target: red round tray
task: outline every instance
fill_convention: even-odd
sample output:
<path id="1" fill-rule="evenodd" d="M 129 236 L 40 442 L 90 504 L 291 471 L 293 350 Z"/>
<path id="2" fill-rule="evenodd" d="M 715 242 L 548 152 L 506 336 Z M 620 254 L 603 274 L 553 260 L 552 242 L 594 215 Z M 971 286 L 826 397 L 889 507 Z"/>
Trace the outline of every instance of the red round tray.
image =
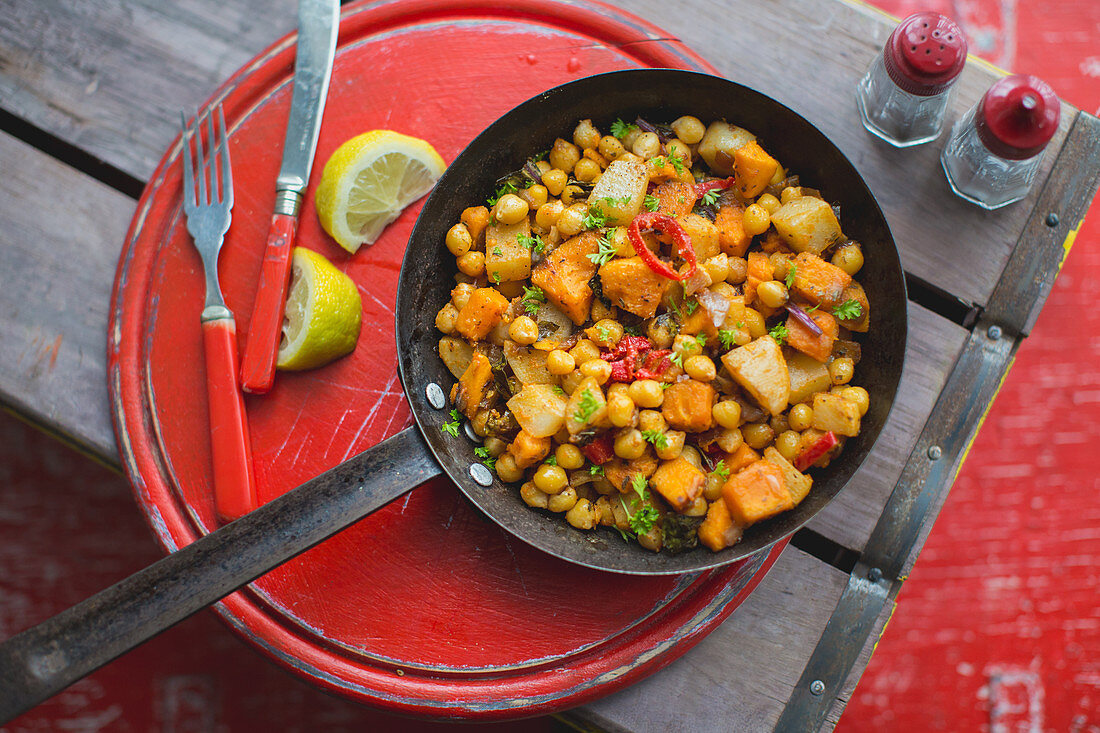
<path id="1" fill-rule="evenodd" d="M 353 699 L 410 714 L 442 717 L 505 718 L 552 712 L 609 693 L 668 664 L 720 622 L 751 592 L 783 547 L 717 571 L 690 576 L 648 578 L 602 573 L 566 564 L 514 540 L 478 513 L 448 481 L 440 478 L 416 490 L 217 604 L 216 610 L 241 636 L 303 677 Z M 342 141 L 369 128 L 391 128 L 429 140 L 448 161 L 499 114 L 544 89 L 588 74 L 644 66 L 712 70 L 702 60 L 650 24 L 606 6 L 532 0 L 524 2 L 392 2 L 346 7 L 317 152 L 317 170 Z M 137 208 L 117 270 L 109 337 L 109 383 L 118 443 L 139 503 L 163 546 L 171 551 L 214 529 L 208 425 L 199 316 L 204 298 L 201 265 L 182 221 L 178 138 L 156 171 Z M 401 258 L 420 205 L 409 207 L 375 245 L 349 257 L 322 232 L 313 206 L 311 186 L 302 211 L 298 242 L 326 255 L 358 284 L 364 304 L 363 332 L 353 355 L 312 373 L 279 374 L 272 393 L 246 398 L 260 500 L 269 500 L 412 423 L 397 375 L 392 312 Z M 274 196 L 291 91 L 295 38 L 288 35 L 231 78 L 209 101 L 222 103 L 228 121 L 236 203 L 220 264 L 222 289 L 245 339 Z"/>

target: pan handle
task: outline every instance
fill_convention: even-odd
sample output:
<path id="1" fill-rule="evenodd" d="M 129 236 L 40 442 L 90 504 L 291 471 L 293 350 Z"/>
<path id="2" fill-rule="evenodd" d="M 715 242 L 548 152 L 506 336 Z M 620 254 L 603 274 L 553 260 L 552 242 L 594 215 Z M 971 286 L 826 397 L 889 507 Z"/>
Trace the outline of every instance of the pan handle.
<path id="1" fill-rule="evenodd" d="M 0 644 L 0 726 L 98 668 L 348 526 L 411 489 L 442 473 L 416 428 L 410 427 L 279 497 L 35 627 L 30 628 Z"/>

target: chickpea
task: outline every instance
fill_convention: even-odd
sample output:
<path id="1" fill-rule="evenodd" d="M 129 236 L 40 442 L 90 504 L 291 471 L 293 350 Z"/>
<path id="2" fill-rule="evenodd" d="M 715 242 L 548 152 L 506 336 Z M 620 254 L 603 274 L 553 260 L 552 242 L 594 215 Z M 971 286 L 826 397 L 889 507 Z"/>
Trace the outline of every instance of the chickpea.
<path id="1" fill-rule="evenodd" d="M 594 148 L 599 144 L 600 138 L 600 134 L 592 123 L 591 119 L 584 119 L 579 122 L 576 127 L 573 134 L 573 142 L 580 148 Z"/>
<path id="2" fill-rule="evenodd" d="M 497 458 L 495 466 L 496 473 L 501 480 L 509 483 L 519 481 L 523 476 L 523 470 L 517 466 L 514 456 L 510 453 L 505 453 Z"/>
<path id="3" fill-rule="evenodd" d="M 603 386 L 611 376 L 612 368 L 610 364 L 602 359 L 597 358 L 585 361 L 579 368 L 580 373 L 585 377 L 595 378 L 597 382 Z"/>
<path id="4" fill-rule="evenodd" d="M 508 225 L 516 224 L 526 218 L 529 212 L 529 205 L 525 200 L 514 194 L 509 193 L 502 195 L 492 209 L 492 217 L 501 224 Z"/>
<path id="5" fill-rule="evenodd" d="M 483 441 L 483 445 L 491 456 L 495 457 L 499 456 L 505 452 L 508 444 L 502 440 L 498 438 L 490 436 Z"/>
<path id="6" fill-rule="evenodd" d="M 560 466 L 543 463 L 539 465 L 534 474 L 533 479 L 535 486 L 541 491 L 548 494 L 556 494 L 562 491 L 568 484 L 567 477 L 564 469 Z"/>
<path id="7" fill-rule="evenodd" d="M 869 408 L 869 395 L 865 388 L 859 387 L 847 387 L 840 392 L 840 396 L 847 401 L 855 403 L 859 407 L 860 415 L 865 416 Z"/>
<path id="8" fill-rule="evenodd" d="M 576 165 L 573 172 L 576 179 L 582 182 L 589 182 L 593 181 L 599 176 L 601 169 L 598 163 L 588 158 L 582 158 Z"/>
<path id="9" fill-rule="evenodd" d="M 769 215 L 775 212 L 781 205 L 780 200 L 773 195 L 767 193 L 762 195 L 756 200 L 756 204 L 765 210 Z"/>
<path id="10" fill-rule="evenodd" d="M 670 157 L 677 157 L 681 159 L 685 168 L 690 168 L 692 159 L 691 152 L 688 144 L 683 141 L 678 139 L 674 139 L 667 144 L 666 148 Z"/>
<path id="11" fill-rule="evenodd" d="M 773 269 L 773 278 L 780 281 L 784 281 L 788 273 L 791 259 L 791 254 L 783 252 L 775 252 L 769 256 Z"/>
<path id="12" fill-rule="evenodd" d="M 557 138 L 554 143 L 548 156 L 548 162 L 555 168 L 565 171 L 571 171 L 580 159 L 581 155 L 580 149 L 575 145 L 561 138 Z"/>
<path id="13" fill-rule="evenodd" d="M 594 299 L 591 307 L 590 316 L 594 322 L 606 320 L 614 321 L 617 314 L 614 307 L 606 305 L 598 299 Z"/>
<path id="14" fill-rule="evenodd" d="M 640 157 L 631 152 L 627 150 L 615 159 L 619 160 L 635 162 L 644 162 Z M 625 139 L 624 142 L 625 145 Z"/>
<path id="15" fill-rule="evenodd" d="M 625 152 L 625 147 L 619 139 L 611 135 L 607 135 L 600 139 L 597 147 L 600 154 L 610 160 L 615 160 Z"/>
<path id="16" fill-rule="evenodd" d="M 657 156 L 660 150 L 660 140 L 656 133 L 649 132 L 642 132 L 633 143 L 631 147 L 632 152 L 644 160 Z"/>
<path id="17" fill-rule="evenodd" d="M 560 196 L 568 181 L 568 175 L 564 169 L 552 168 L 542 174 L 541 179 L 549 194 L 553 196 Z"/>
<path id="18" fill-rule="evenodd" d="M 652 319 L 647 327 L 647 336 L 652 343 L 659 349 L 666 349 L 670 347 L 673 341 L 674 333 L 669 319 Z"/>
<path id="19" fill-rule="evenodd" d="M 555 457 L 559 466 L 566 470 L 573 470 L 580 469 L 584 464 L 585 458 L 581 450 L 573 444 L 561 444 L 555 450 Z"/>
<path id="20" fill-rule="evenodd" d="M 574 506 L 578 500 L 578 496 L 576 490 L 570 486 L 557 493 L 548 497 L 548 504 L 547 508 L 551 511 L 558 513 L 566 512 Z"/>
<path id="21" fill-rule="evenodd" d="M 766 423 L 750 423 L 741 428 L 742 435 L 745 443 L 755 450 L 760 450 L 773 442 L 775 434 L 771 427 Z"/>
<path id="22" fill-rule="evenodd" d="M 452 301 L 457 309 L 460 311 L 465 307 L 476 288 L 471 284 L 459 284 L 451 291 Z"/>
<path id="23" fill-rule="evenodd" d="M 707 500 L 701 496 L 696 498 L 692 504 L 682 513 L 686 516 L 697 517 L 702 517 L 706 515 L 709 507 Z"/>
<path id="24" fill-rule="evenodd" d="M 569 353 L 560 349 L 554 349 L 548 353 L 546 362 L 547 367 L 551 374 L 559 376 L 568 374 L 574 370 L 575 366 L 575 358 Z"/>
<path id="25" fill-rule="evenodd" d="M 483 252 L 477 251 L 471 251 L 463 255 L 457 259 L 457 264 L 459 271 L 472 277 L 477 277 L 481 275 L 485 272 L 485 257 Z"/>
<path id="26" fill-rule="evenodd" d="M 627 460 L 631 460 L 639 458 L 645 453 L 647 444 L 640 431 L 635 428 L 626 428 L 620 431 L 614 442 L 614 451 L 617 456 Z"/>
<path id="27" fill-rule="evenodd" d="M 624 330 L 622 325 L 615 320 L 607 319 L 600 319 L 590 328 L 586 329 L 585 334 L 595 343 L 599 346 L 605 348 L 610 348 L 615 346 L 623 336 Z"/>
<path id="28" fill-rule="evenodd" d="M 451 227 L 448 231 L 445 238 L 445 243 L 449 251 L 456 257 L 461 256 L 469 252 L 473 245 L 473 240 L 467 227 L 463 223 L 458 223 Z"/>
<path id="29" fill-rule="evenodd" d="M 458 311 L 453 304 L 447 303 L 437 314 L 435 321 L 436 328 L 444 334 L 450 334 L 454 331 L 458 316 Z"/>
<path id="30" fill-rule="evenodd" d="M 586 339 L 582 339 L 568 352 L 574 357 L 576 364 L 580 365 L 590 360 L 599 358 L 600 352 L 599 348 L 590 340 Z"/>
<path id="31" fill-rule="evenodd" d="M 634 426 L 636 410 L 634 402 L 626 394 L 616 393 L 608 396 L 607 403 L 609 420 L 616 427 L 625 427 Z"/>
<path id="32" fill-rule="evenodd" d="M 668 425 L 661 411 L 650 409 L 646 409 L 639 412 L 639 421 L 638 428 L 644 432 L 654 431 L 662 433 L 668 429 Z"/>
<path id="33" fill-rule="evenodd" d="M 811 426 L 813 417 L 813 411 L 811 406 L 804 403 L 793 405 L 788 413 L 788 421 L 791 430 L 802 432 Z"/>
<path id="34" fill-rule="evenodd" d="M 825 435 L 824 431 L 810 428 L 801 433 L 800 438 L 799 452 L 801 453 L 818 441 L 822 437 Z"/>
<path id="35" fill-rule="evenodd" d="M 637 380 L 629 385 L 628 391 L 629 395 L 636 405 L 645 408 L 655 408 L 660 407 L 663 403 L 664 393 L 659 383 L 654 380 Z"/>
<path id="36" fill-rule="evenodd" d="M 571 395 L 580 383 L 585 378 L 578 369 L 574 369 L 574 370 L 563 376 L 561 386 L 566 393 Z M 568 441 L 568 433 L 566 433 L 565 440 Z"/>
<path id="37" fill-rule="evenodd" d="M 776 435 L 777 435 L 790 429 L 788 418 L 786 414 L 781 413 L 781 414 L 770 416 L 768 423 Z"/>
<path id="38" fill-rule="evenodd" d="M 843 270 L 848 274 L 852 276 L 856 275 L 860 270 L 864 263 L 864 257 L 860 245 L 854 242 L 837 248 L 831 259 L 831 263 Z"/>
<path id="39" fill-rule="evenodd" d="M 565 517 L 567 522 L 575 528 L 588 530 L 593 528 L 599 523 L 601 515 L 599 508 L 586 499 L 579 499 L 566 513 Z"/>
<path id="40" fill-rule="evenodd" d="M 545 493 L 536 488 L 533 482 L 528 481 L 523 484 L 520 489 L 520 495 L 524 502 L 529 506 L 535 508 L 547 508 L 549 496 Z"/>
<path id="41" fill-rule="evenodd" d="M 559 200 L 553 200 L 545 203 L 536 210 L 535 221 L 536 225 L 548 229 L 557 224 L 559 218 L 565 207 Z"/>
<path id="42" fill-rule="evenodd" d="M 613 395 L 618 394 L 624 396 L 628 396 L 628 384 L 617 382 L 609 385 L 606 391 L 607 397 L 609 398 Z"/>
<path id="43" fill-rule="evenodd" d="M 561 198 L 562 202 L 568 206 L 572 206 L 578 204 L 583 204 L 585 207 L 584 212 L 587 213 L 587 201 L 588 195 L 583 188 L 576 184 L 569 184 L 562 190 Z"/>
<path id="44" fill-rule="evenodd" d="M 782 204 L 786 204 L 798 198 L 802 198 L 801 188 L 788 186 L 781 191 L 780 200 Z"/>
<path id="45" fill-rule="evenodd" d="M 713 361 L 706 355 L 699 354 L 691 356 L 684 360 L 683 369 L 690 377 L 701 382 L 707 383 L 715 379 L 716 375 L 716 367 Z"/>
<path id="46" fill-rule="evenodd" d="M 726 280 L 730 273 L 729 258 L 724 252 L 706 260 L 702 265 L 714 283 L 720 283 Z"/>
<path id="47" fill-rule="evenodd" d="M 641 135 L 643 131 L 635 125 L 631 125 L 627 128 L 627 132 L 620 138 L 625 148 L 629 150 L 632 149 L 633 145 Z"/>
<path id="48" fill-rule="evenodd" d="M 587 204 L 579 203 L 570 206 L 563 211 L 559 216 L 556 225 L 559 232 L 566 237 L 571 237 L 580 233 L 584 228 L 584 219 L 587 214 Z"/>
<path id="49" fill-rule="evenodd" d="M 775 440 L 775 446 L 777 451 L 786 459 L 793 462 L 797 457 L 801 451 L 801 437 L 799 433 L 793 430 L 788 430 L 780 433 Z"/>
<path id="50" fill-rule="evenodd" d="M 744 437 L 740 429 L 735 428 L 733 429 L 723 429 L 719 434 L 716 442 L 721 449 L 728 453 L 733 453 L 741 446 L 744 441 Z"/>
<path id="51" fill-rule="evenodd" d="M 530 211 L 535 211 L 547 203 L 549 197 L 547 188 L 543 185 L 539 184 L 534 184 L 526 188 L 518 194 L 528 204 Z"/>
<path id="52" fill-rule="evenodd" d="M 789 294 L 784 284 L 775 280 L 770 280 L 760 284 L 757 289 L 757 296 L 764 305 L 773 308 L 779 308 L 786 304 L 789 298 Z"/>
<path id="53" fill-rule="evenodd" d="M 754 236 L 761 234 L 767 230 L 770 225 L 770 213 L 761 206 L 757 204 L 751 204 L 745 210 L 743 216 L 743 225 L 745 233 Z"/>
<path id="54" fill-rule="evenodd" d="M 684 334 L 680 334 L 674 338 L 672 350 L 676 353 L 682 354 L 685 357 L 702 353 L 702 347 L 698 340 L 693 336 Z"/>
<path id="55" fill-rule="evenodd" d="M 728 259 L 729 269 L 729 273 L 726 279 L 727 282 L 735 285 L 743 283 L 747 278 L 747 259 L 739 257 L 732 257 Z"/>
<path id="56" fill-rule="evenodd" d="M 767 329 L 764 317 L 757 311 L 751 308 L 745 308 L 742 319 L 752 339 L 759 338 L 767 334 Z"/>
<path id="57" fill-rule="evenodd" d="M 776 187 L 787 178 L 787 173 L 783 166 L 778 165 L 775 172 L 769 181 L 769 186 Z"/>
<path id="58" fill-rule="evenodd" d="M 522 315 L 514 319 L 508 327 L 509 336 L 513 341 L 522 346 L 526 346 L 531 344 L 538 340 L 538 327 L 534 320 L 526 315 Z"/>
<path id="59" fill-rule="evenodd" d="M 727 429 L 736 429 L 740 423 L 742 409 L 740 403 L 735 400 L 723 400 L 716 403 L 712 409 L 712 415 L 720 427 Z"/>
<path id="60" fill-rule="evenodd" d="M 854 363 L 852 359 L 848 357 L 841 357 L 835 359 L 828 364 L 828 371 L 833 384 L 838 385 L 846 384 L 852 379 L 854 370 Z"/>
<path id="61" fill-rule="evenodd" d="M 637 540 L 640 546 L 653 552 L 660 552 L 663 540 L 663 533 L 659 524 L 655 524 L 647 533 L 637 535 Z"/>
<path id="62" fill-rule="evenodd" d="M 678 118 L 671 123 L 672 130 L 678 138 L 688 144 L 694 144 L 699 143 L 705 133 L 706 127 L 697 117 L 686 115 Z"/>
<path id="63" fill-rule="evenodd" d="M 682 431 L 669 430 L 664 433 L 665 441 L 658 441 L 661 445 L 655 446 L 655 450 L 657 457 L 663 460 L 673 460 L 681 454 L 685 446 L 686 433 Z"/>
<path id="64" fill-rule="evenodd" d="M 611 162 L 606 157 L 599 153 L 598 149 L 592 148 L 584 149 L 583 157 L 597 163 L 601 170 L 607 168 Z"/>

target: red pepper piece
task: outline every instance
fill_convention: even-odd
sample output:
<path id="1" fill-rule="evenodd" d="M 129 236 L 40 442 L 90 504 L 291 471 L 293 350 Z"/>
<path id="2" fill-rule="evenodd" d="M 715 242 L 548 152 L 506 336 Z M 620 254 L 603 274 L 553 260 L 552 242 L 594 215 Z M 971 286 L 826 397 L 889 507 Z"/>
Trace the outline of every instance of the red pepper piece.
<path id="1" fill-rule="evenodd" d="M 614 458 L 613 442 L 610 434 L 605 434 L 599 438 L 594 440 L 581 448 L 582 452 L 591 463 L 595 465 L 601 465 Z"/>
<path id="2" fill-rule="evenodd" d="M 797 456 L 794 464 L 797 469 L 804 472 L 809 468 L 831 449 L 840 443 L 833 431 L 829 431 Z"/>
<path id="3" fill-rule="evenodd" d="M 690 277 L 695 273 L 697 266 L 696 255 L 689 236 L 681 226 L 672 218 L 659 212 L 645 212 L 635 217 L 629 226 L 628 233 L 635 252 L 652 271 L 666 278 L 681 281 Z M 681 275 L 659 259 L 645 244 L 640 233 L 643 228 L 656 229 L 671 237 L 676 245 L 678 254 L 688 265 L 687 271 Z"/>
<path id="4" fill-rule="evenodd" d="M 654 349 L 641 356 L 640 365 L 634 372 L 634 379 L 651 379 L 659 381 L 665 381 L 665 375 L 671 365 L 670 357 L 672 352 L 668 350 L 660 350 Z"/>
<path id="5" fill-rule="evenodd" d="M 627 359 L 623 359 L 616 361 L 610 362 L 612 369 L 611 374 L 609 378 L 611 382 L 621 382 L 628 383 L 634 381 L 633 371 Z"/>
<path id="6" fill-rule="evenodd" d="M 723 190 L 734 184 L 734 176 L 723 179 L 717 179 L 705 182 L 695 184 L 695 191 L 697 200 L 702 198 L 708 192 L 712 190 Z"/>

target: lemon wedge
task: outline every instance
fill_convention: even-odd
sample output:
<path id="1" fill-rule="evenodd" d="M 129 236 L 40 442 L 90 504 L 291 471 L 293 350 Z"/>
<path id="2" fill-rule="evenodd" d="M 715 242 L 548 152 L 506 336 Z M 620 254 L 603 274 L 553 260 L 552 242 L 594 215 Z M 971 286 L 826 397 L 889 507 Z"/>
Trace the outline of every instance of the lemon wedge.
<path id="1" fill-rule="evenodd" d="M 315 194 L 317 212 L 323 228 L 347 251 L 354 253 L 364 244 L 371 244 L 378 239 L 385 227 L 399 216 L 404 208 L 429 192 L 446 167 L 442 158 L 427 141 L 388 130 L 371 130 L 350 139 L 341 145 L 326 162 L 320 183 Z"/>
<path id="2" fill-rule="evenodd" d="M 286 304 L 282 336 L 277 353 L 277 367 L 284 370 L 304 370 L 321 366 L 349 353 L 354 349 L 360 332 L 362 304 L 355 283 L 322 255 L 301 247 L 293 249 L 291 281 Z"/>

